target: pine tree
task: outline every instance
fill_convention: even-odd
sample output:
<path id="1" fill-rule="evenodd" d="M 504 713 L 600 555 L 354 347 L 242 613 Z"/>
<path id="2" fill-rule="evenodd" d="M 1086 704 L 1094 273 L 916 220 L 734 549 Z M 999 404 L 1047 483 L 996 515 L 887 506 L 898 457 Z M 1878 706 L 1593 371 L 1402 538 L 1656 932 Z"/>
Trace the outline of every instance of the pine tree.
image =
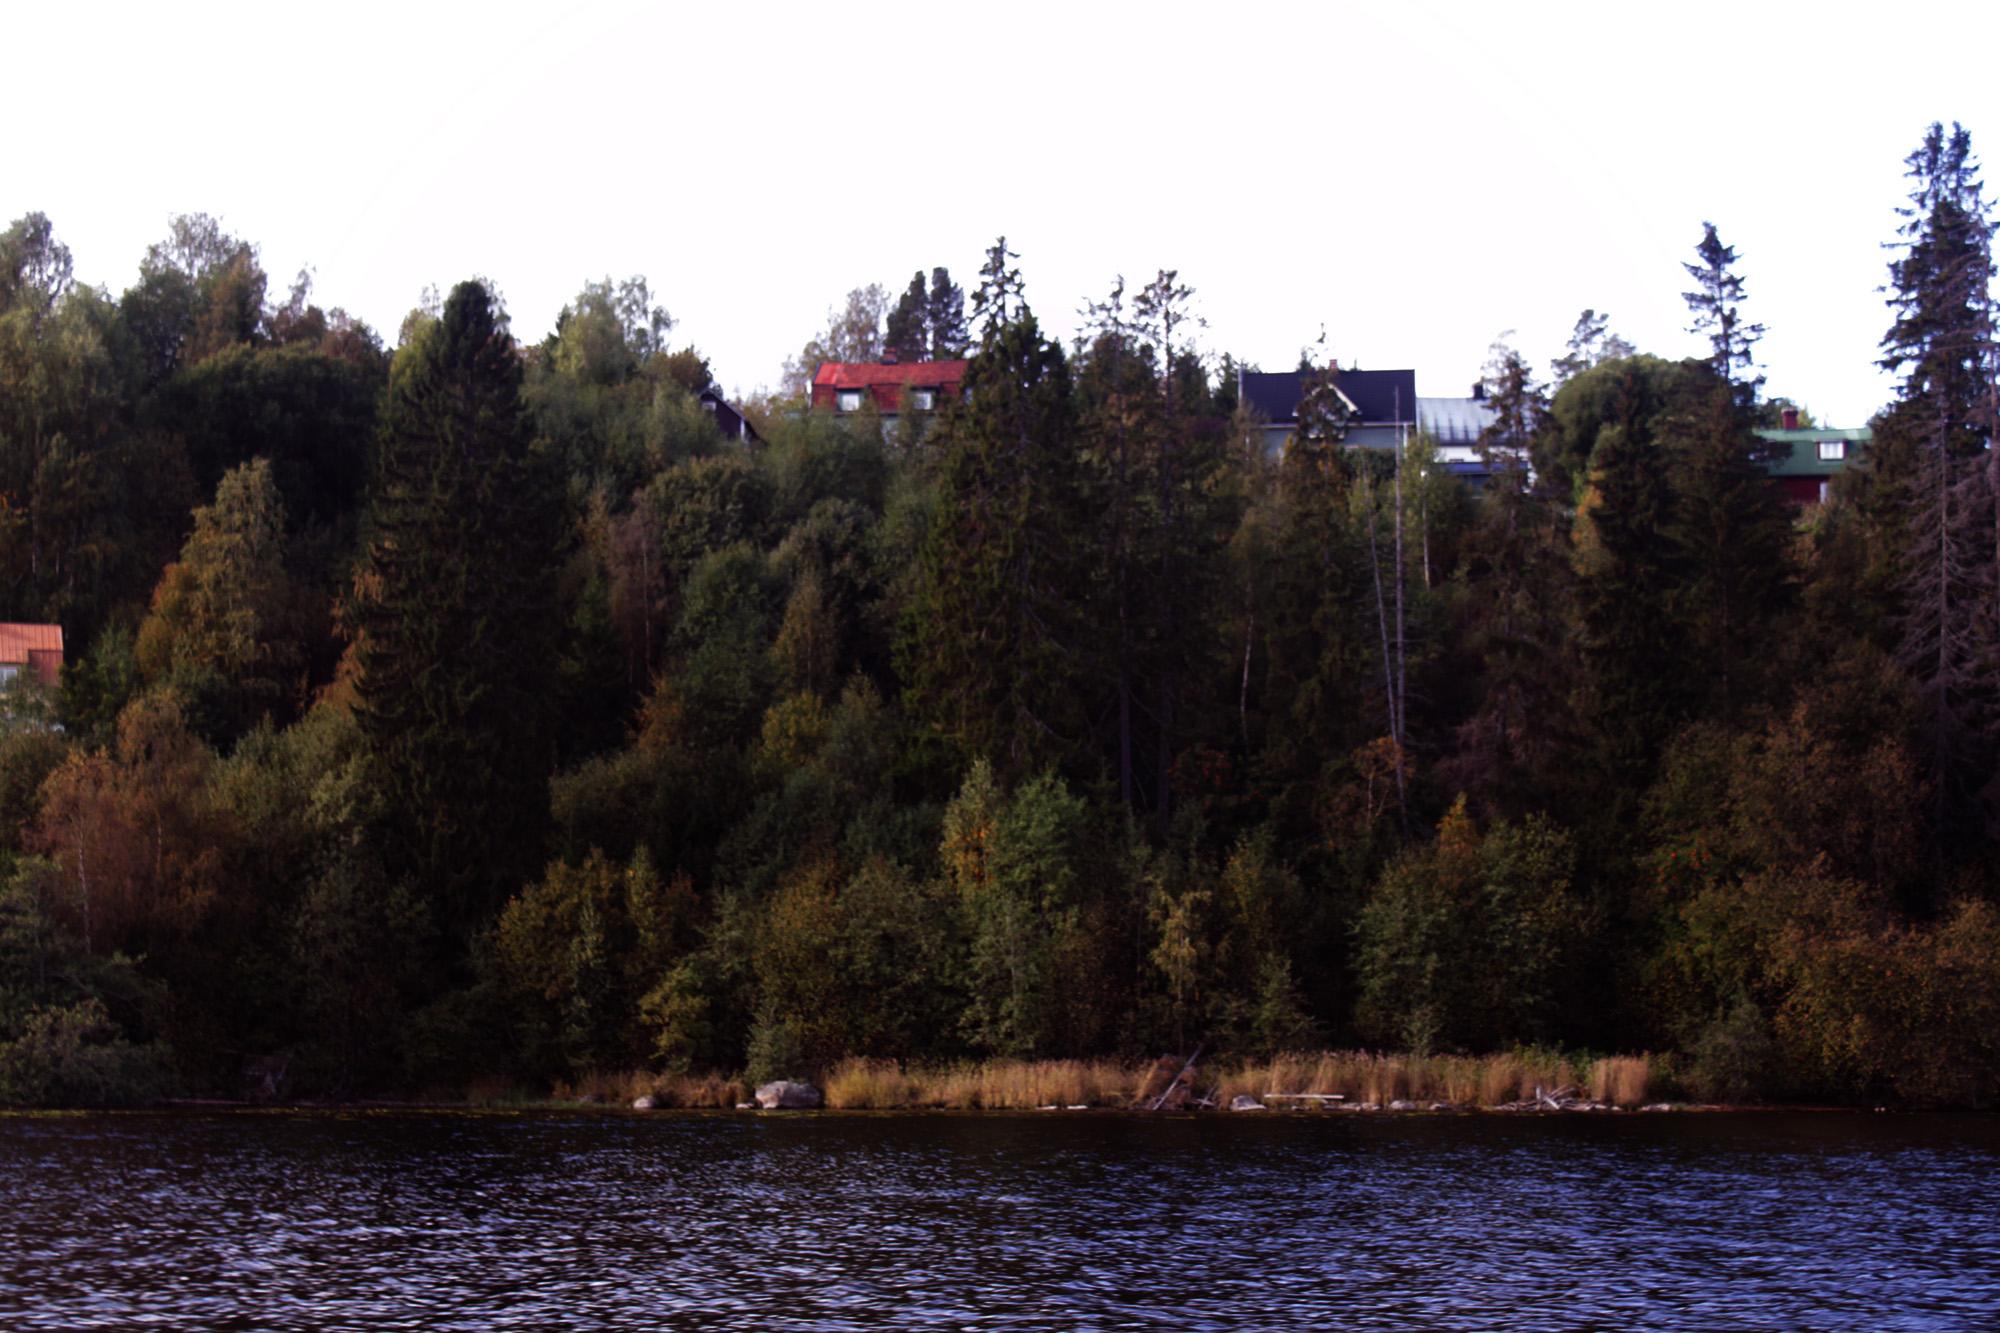
<path id="1" fill-rule="evenodd" d="M 951 280 L 948 270 L 941 266 L 933 269 L 930 289 L 925 305 L 930 345 L 930 354 L 933 359 L 946 360 L 963 358 L 968 350 L 970 339 L 965 310 L 965 297 L 962 289 Z"/>
<path id="2" fill-rule="evenodd" d="M 1647 785 L 1659 748 L 1684 710 L 1685 656 L 1669 615 L 1669 595 L 1679 578 L 1677 554 L 1667 534 L 1673 519 L 1667 455 L 1654 435 L 1641 362 L 1620 363 L 1611 417 L 1598 431 L 1574 531 L 1580 651 L 1587 675 L 1588 713 L 1596 733 L 1598 760 L 1607 777 L 1629 790 Z"/>
<path id="3" fill-rule="evenodd" d="M 1351 515 L 1355 468 L 1343 444 L 1354 414 L 1338 390 L 1337 367 L 1308 373 L 1292 432 L 1278 470 L 1280 525 L 1277 535 L 1266 641 L 1265 700 L 1272 723 L 1261 761 L 1268 776 L 1303 793 L 1318 783 L 1328 762 L 1346 754 L 1363 739 L 1354 722 L 1360 711 L 1358 682 L 1366 659 L 1355 615 L 1363 590 Z"/>
<path id="4" fill-rule="evenodd" d="M 1730 384 L 1752 399 L 1763 378 L 1754 375 L 1753 347 L 1765 331 L 1761 324 L 1746 323 L 1739 308 L 1745 294 L 1744 281 L 1733 271 L 1737 258 L 1734 248 L 1721 243 L 1714 223 L 1704 222 L 1704 237 L 1697 247 L 1698 264 L 1683 264 L 1684 269 L 1697 281 L 1697 290 L 1683 294 L 1695 319 L 1689 331 L 1708 335 L 1711 346 L 1710 366 L 1719 381 Z"/>
<path id="5" fill-rule="evenodd" d="M 1930 716 L 1935 784 L 1941 818 L 1991 779 L 1996 667 L 2000 667 L 2000 465 L 1993 310 L 1992 217 L 1966 130 L 1934 123 L 1905 163 L 1914 186 L 1902 215 L 1902 255 L 1890 264 L 1892 323 L 1882 342 L 1884 369 L 1906 372 L 1897 399 L 1881 420 L 1870 466 L 1878 499 L 1900 504 L 1903 521 L 1884 524 L 1892 536 L 1902 527 L 1907 541 L 1900 583 L 1904 609 L 1898 659 L 1916 680 Z"/>
<path id="6" fill-rule="evenodd" d="M 928 359 L 931 355 L 928 301 L 923 275 L 919 270 L 888 316 L 884 325 L 883 344 L 885 350 L 893 349 L 903 361 L 918 361 Z"/>
<path id="7" fill-rule="evenodd" d="M 1697 264 L 1684 264 L 1698 288 L 1684 295 L 1694 319 L 1690 331 L 1709 335 L 1709 383 L 1700 391 L 1676 453 L 1673 535 L 1680 549 L 1683 583 L 1675 596 L 1695 650 L 1689 662 L 1709 678 L 1714 701 L 1726 722 L 1745 693 L 1741 668 L 1756 658 L 1755 646 L 1784 601 L 1789 582 L 1790 523 L 1782 501 L 1764 471 L 1761 444 L 1754 432 L 1756 395 L 1763 378 L 1755 374 L 1753 352 L 1764 326 L 1747 322 L 1741 312 L 1746 286 L 1735 270 L 1736 252 L 1721 242 L 1713 223 L 1705 223 Z"/>
<path id="8" fill-rule="evenodd" d="M 918 271 L 888 316 L 884 327 L 883 348 L 895 350 L 904 361 L 961 359 L 966 355 L 969 341 L 963 292 L 951 279 L 947 268 L 935 267 L 927 290 L 923 272 Z"/>
<path id="9" fill-rule="evenodd" d="M 1093 529 L 1100 544 L 1097 561 L 1103 570 L 1097 619 L 1108 626 L 1098 646 L 1097 663 L 1114 682 L 1112 704 L 1119 800 L 1128 809 L 1141 805 L 1135 763 L 1135 683 L 1142 610 L 1135 548 L 1142 467 L 1141 440 L 1159 399 L 1150 391 L 1125 302 L 1125 281 L 1121 274 L 1104 302 L 1091 302 L 1085 310 L 1094 338 L 1078 356 L 1083 430 L 1089 453 L 1102 477 L 1103 501 Z"/>
<path id="10" fill-rule="evenodd" d="M 366 550 L 346 619 L 358 639 L 358 709 L 392 818 L 390 863 L 395 873 L 412 875 L 451 926 L 468 931 L 497 906 L 506 890 L 539 865 L 553 750 L 558 611 L 552 574 L 565 536 L 561 495 L 545 459 L 532 451 L 521 404 L 522 362 L 486 287 L 468 281 L 455 288 L 443 309 L 398 355 L 387 402 L 379 471 L 368 513 Z"/>
<path id="11" fill-rule="evenodd" d="M 1155 639 L 1153 654 L 1155 748 L 1154 803 L 1156 820 L 1165 827 L 1171 806 L 1171 777 L 1179 732 L 1176 715 L 1179 685 L 1193 673 L 1201 624 L 1198 616 L 1213 563 L 1187 560 L 1191 533 L 1203 526 L 1200 510 L 1218 459 L 1192 428 L 1188 413 L 1180 403 L 1183 370 L 1193 358 L 1192 349 L 1180 345 L 1184 327 L 1199 322 L 1189 309 L 1193 292 L 1172 270 L 1161 270 L 1133 302 L 1137 327 L 1152 346 L 1160 408 L 1152 451 L 1155 492 Z"/>
<path id="12" fill-rule="evenodd" d="M 1532 445 L 1548 424 L 1548 399 L 1522 355 L 1502 338 L 1491 349 L 1482 384 L 1495 417 L 1481 434 L 1480 449 L 1490 473 L 1462 559 L 1464 596 L 1457 601 L 1465 642 L 1482 663 L 1476 709 L 1455 731 L 1453 752 L 1443 765 L 1451 783 L 1494 812 L 1513 817 L 1544 807 L 1570 737 L 1568 692 L 1575 675 L 1566 642 L 1572 610 L 1573 579 L 1566 558 L 1566 507 L 1535 491 L 1528 465 Z"/>
<path id="13" fill-rule="evenodd" d="M 1608 361 L 1632 355 L 1636 349 L 1628 341 L 1608 329 L 1608 317 L 1586 307 L 1579 315 L 1566 346 L 1565 355 L 1550 363 L 1557 387 L 1586 370 Z"/>
<path id="14" fill-rule="evenodd" d="M 1002 241 L 992 249 L 978 303 L 983 325 L 982 346 L 967 368 L 967 403 L 947 405 L 936 426 L 946 459 L 924 562 L 923 586 L 905 617 L 897 658 L 911 710 L 951 743 L 1018 777 L 1037 770 L 1073 746 L 1082 731 L 1076 693 L 1076 613 L 1082 602 L 1079 579 L 1087 563 L 1076 536 L 1082 530 L 1075 421 L 1069 365 L 1059 344 L 1045 339 L 1020 294 L 1020 280 Z"/>

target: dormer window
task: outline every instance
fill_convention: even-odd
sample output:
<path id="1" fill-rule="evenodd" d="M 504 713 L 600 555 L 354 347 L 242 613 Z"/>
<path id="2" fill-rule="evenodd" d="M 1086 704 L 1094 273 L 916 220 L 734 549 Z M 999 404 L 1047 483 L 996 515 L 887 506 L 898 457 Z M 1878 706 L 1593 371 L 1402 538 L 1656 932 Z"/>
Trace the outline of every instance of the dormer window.
<path id="1" fill-rule="evenodd" d="M 1822 440 L 1817 442 L 1817 453 L 1820 461 L 1839 461 L 1844 459 L 1846 455 L 1846 440 Z"/>
<path id="2" fill-rule="evenodd" d="M 921 411 L 930 411 L 934 409 L 935 403 L 935 390 L 927 388 L 911 390 L 911 403 L 914 410 Z"/>
<path id="3" fill-rule="evenodd" d="M 842 412 L 850 412 L 860 410 L 862 402 L 862 391 L 858 389 L 843 389 L 838 392 L 837 402 L 838 410 Z"/>

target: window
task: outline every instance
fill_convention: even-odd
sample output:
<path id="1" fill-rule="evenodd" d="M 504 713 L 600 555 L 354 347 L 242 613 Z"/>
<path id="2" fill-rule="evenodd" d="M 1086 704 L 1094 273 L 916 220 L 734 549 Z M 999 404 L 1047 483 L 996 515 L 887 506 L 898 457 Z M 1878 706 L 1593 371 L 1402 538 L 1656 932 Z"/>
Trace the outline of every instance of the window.
<path id="1" fill-rule="evenodd" d="M 1844 459 L 1846 455 L 1846 442 L 1842 440 L 1822 440 L 1817 442 L 1818 458 L 1823 461 L 1836 461 Z"/>
<path id="2" fill-rule="evenodd" d="M 862 397 L 862 391 L 858 389 L 843 389 L 838 392 L 838 410 L 844 412 L 858 411 L 861 407 Z"/>
<path id="3" fill-rule="evenodd" d="M 914 410 L 921 411 L 930 411 L 934 409 L 935 403 L 935 390 L 926 388 L 911 390 L 911 403 Z"/>

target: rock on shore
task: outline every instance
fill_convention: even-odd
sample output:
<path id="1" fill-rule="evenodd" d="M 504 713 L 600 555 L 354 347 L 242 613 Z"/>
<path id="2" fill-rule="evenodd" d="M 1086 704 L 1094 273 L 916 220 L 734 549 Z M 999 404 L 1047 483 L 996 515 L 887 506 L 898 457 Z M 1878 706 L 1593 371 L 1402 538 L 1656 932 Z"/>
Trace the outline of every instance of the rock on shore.
<path id="1" fill-rule="evenodd" d="M 762 1109 L 816 1109 L 822 1105 L 822 1096 L 817 1089 L 808 1084 L 784 1080 L 779 1080 L 760 1086 L 755 1093 L 756 1104 Z"/>

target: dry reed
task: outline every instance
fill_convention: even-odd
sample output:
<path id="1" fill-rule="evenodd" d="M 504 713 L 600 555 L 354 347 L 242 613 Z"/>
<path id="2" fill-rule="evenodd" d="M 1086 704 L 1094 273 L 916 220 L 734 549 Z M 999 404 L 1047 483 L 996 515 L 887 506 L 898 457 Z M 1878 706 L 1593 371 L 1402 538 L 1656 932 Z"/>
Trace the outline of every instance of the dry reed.
<path id="1" fill-rule="evenodd" d="M 1216 1085 L 1216 1099 L 1224 1103 L 1242 1094 L 1258 1097 L 1308 1094 L 1320 1097 L 1337 1097 L 1351 1105 L 1387 1105 L 1400 1101 L 1459 1105 L 1498 1105 L 1533 1096 L 1538 1087 L 1548 1091 L 1579 1082 L 1576 1068 L 1567 1057 L 1548 1051 L 1519 1050 L 1484 1056 L 1418 1056 L 1362 1052 L 1290 1053 L 1263 1062 L 1241 1065 L 1222 1074 Z M 1634 1085 L 1626 1064 L 1636 1065 L 1641 1074 L 1636 1085 L 1643 1092 L 1645 1061 L 1602 1061 L 1622 1104 Z"/>
<path id="2" fill-rule="evenodd" d="M 943 1109 L 1031 1109 L 1049 1106 L 1104 1106 L 1129 1104 L 1136 1093 L 1140 1072 L 1114 1061 L 1028 1061 L 1008 1060 L 940 1066 L 901 1066 L 889 1061 L 850 1059 L 835 1067 L 825 1078 L 826 1105 L 836 1109 L 938 1108 Z"/>
<path id="3" fill-rule="evenodd" d="M 1570 1086 L 1581 1086 L 1594 1101 L 1629 1107 L 1641 1105 L 1656 1082 L 1646 1057 L 1604 1057 L 1584 1066 L 1557 1051 L 1522 1049 L 1481 1056 L 1418 1056 L 1356 1051 L 1281 1054 L 1266 1061 L 1201 1067 L 1193 1080 L 1197 1097 L 1225 1108 L 1238 1095 L 1282 1100 L 1287 1093 L 1339 1099 L 1349 1106 L 1403 1103 L 1499 1106 Z M 882 1059 L 850 1058 L 833 1067 L 818 1080 L 828 1108 L 852 1110 L 939 1109 L 1019 1110 L 1052 1107 L 1126 1107 L 1143 1103 L 1145 1090 L 1165 1085 L 1178 1061 L 1134 1064 L 1111 1060 L 1001 1060 L 935 1065 L 905 1064 Z M 739 1077 L 639 1072 L 586 1074 L 554 1087 L 553 1098 L 624 1106 L 647 1094 L 662 1108 L 733 1107 L 749 1099 L 750 1090 Z M 519 1098 L 516 1085 L 494 1081 L 470 1089 L 470 1099 L 482 1103 Z"/>
<path id="4" fill-rule="evenodd" d="M 1645 1057 L 1606 1057 L 1592 1064 L 1589 1081 L 1589 1094 L 1592 1100 L 1630 1108 L 1646 1103 L 1650 1086 L 1650 1063 Z"/>

